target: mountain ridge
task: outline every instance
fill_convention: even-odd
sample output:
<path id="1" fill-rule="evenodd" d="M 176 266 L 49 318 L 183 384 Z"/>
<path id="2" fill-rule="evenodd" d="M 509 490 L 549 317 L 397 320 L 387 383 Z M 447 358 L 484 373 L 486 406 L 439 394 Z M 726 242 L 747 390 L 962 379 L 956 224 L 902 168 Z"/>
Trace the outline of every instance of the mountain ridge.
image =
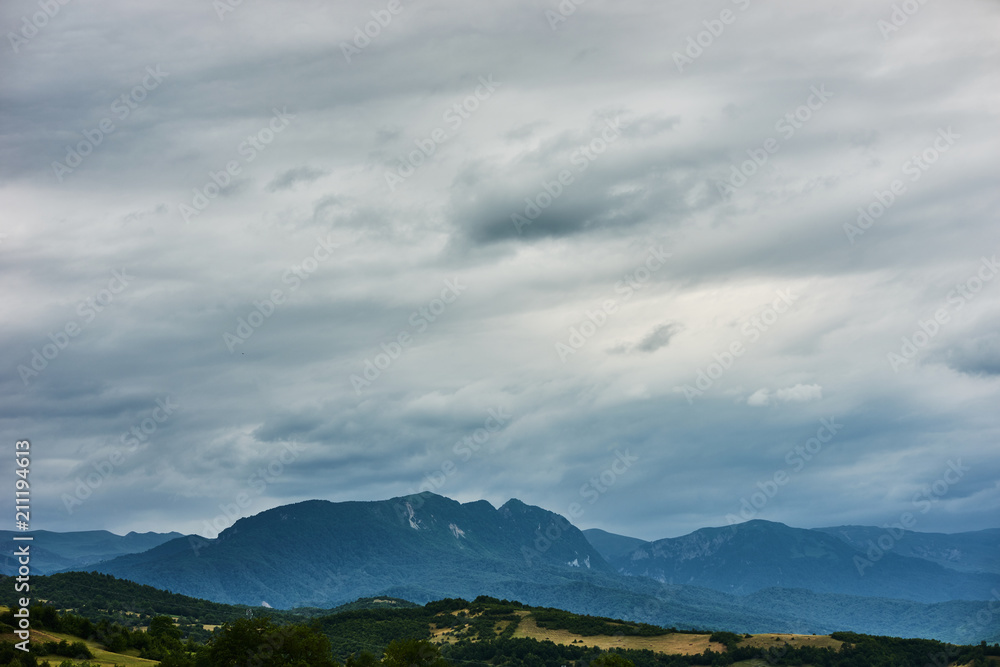
<path id="1" fill-rule="evenodd" d="M 923 601 L 906 598 L 905 577 L 891 574 L 899 566 L 905 576 L 919 570 L 944 578 L 968 576 L 930 563 L 889 553 L 863 577 L 849 574 L 858 551 L 835 536 L 761 520 L 724 528 L 703 529 L 684 537 L 644 543 L 624 560 L 644 571 L 624 572 L 621 562 L 609 562 L 581 531 L 560 515 L 512 498 L 498 508 L 483 500 L 465 503 L 428 493 L 379 501 L 302 501 L 240 519 L 213 539 L 190 536 L 168 541 L 142 553 L 127 554 L 89 569 L 173 592 L 224 603 L 283 608 L 337 606 L 363 597 L 390 596 L 421 604 L 443 598 L 471 599 L 483 595 L 583 613 L 676 627 L 721 627 L 749 631 L 797 631 L 821 633 L 836 630 L 935 637 L 950 633 L 957 639 L 987 638 L 1000 631 L 993 627 L 965 629 L 973 637 L 958 637 L 945 619 L 990 608 L 987 602 L 933 601 L 944 585 L 928 586 L 918 579 L 908 585 L 923 587 Z M 837 575 L 826 590 L 814 590 L 827 574 L 820 567 L 832 564 Z M 778 576 L 773 573 L 775 553 L 781 554 Z M 695 577 L 677 575 L 685 568 L 694 568 Z M 631 558 L 645 549 L 645 557 Z"/>
<path id="2" fill-rule="evenodd" d="M 31 570 L 37 574 L 48 574 L 76 567 L 82 567 L 124 555 L 142 552 L 166 542 L 184 536 L 177 532 L 164 533 L 131 531 L 125 535 L 120 535 L 104 530 L 61 532 L 38 530 L 25 532 L 0 531 L 0 541 L 11 543 L 14 536 L 33 536 Z M 17 573 L 18 563 L 8 553 L 0 565 L 0 574 L 9 575 Z"/>
<path id="3" fill-rule="evenodd" d="M 900 555 L 891 549 L 868 553 L 825 531 L 794 528 L 781 523 L 757 519 L 726 527 L 703 528 L 684 536 L 645 543 L 626 555 L 613 559 L 611 563 L 622 574 L 649 577 L 665 583 L 701 586 L 739 595 L 749 594 L 765 588 L 800 588 L 820 593 L 858 595 L 932 603 L 953 600 L 981 600 L 990 598 L 989 591 L 1000 586 L 1000 576 L 984 572 L 967 573 L 948 569 L 928 560 Z"/>

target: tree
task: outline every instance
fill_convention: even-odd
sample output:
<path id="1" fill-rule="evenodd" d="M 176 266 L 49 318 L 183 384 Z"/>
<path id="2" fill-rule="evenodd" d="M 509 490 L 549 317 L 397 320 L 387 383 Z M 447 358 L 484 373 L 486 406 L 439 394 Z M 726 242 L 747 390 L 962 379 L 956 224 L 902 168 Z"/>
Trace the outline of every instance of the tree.
<path id="1" fill-rule="evenodd" d="M 60 620 L 57 611 L 54 607 L 48 605 L 32 607 L 30 611 L 33 618 L 37 621 L 40 626 L 50 630 L 58 631 L 61 629 Z"/>
<path id="2" fill-rule="evenodd" d="M 438 647 L 426 640 L 395 640 L 385 648 L 382 665 L 386 667 L 451 667 L 449 663 L 440 656 L 440 651 Z"/>
<path id="3" fill-rule="evenodd" d="M 599 656 L 589 664 L 593 667 L 634 667 L 634 663 L 631 661 L 616 653 L 608 652 Z"/>
<path id="4" fill-rule="evenodd" d="M 365 651 L 358 654 L 349 656 L 346 661 L 345 667 L 376 667 L 380 664 L 375 656 L 369 652 Z"/>
<path id="5" fill-rule="evenodd" d="M 171 653 L 163 657 L 157 667 L 195 667 L 195 663 L 194 659 L 186 655 L 178 653 Z"/>
<path id="6" fill-rule="evenodd" d="M 224 625 L 220 635 L 214 638 L 204 656 L 205 664 L 214 667 L 242 667 L 249 665 L 253 667 L 336 667 L 329 640 L 323 635 L 309 627 L 298 625 L 278 626 L 267 617 L 240 619 Z"/>
<path id="7" fill-rule="evenodd" d="M 112 653 L 124 653 L 129 647 L 128 636 L 124 633 L 114 633 L 105 639 L 105 648 Z"/>
<path id="8" fill-rule="evenodd" d="M 148 634 L 153 638 L 168 637 L 179 640 L 181 637 L 181 630 L 175 626 L 172 618 L 168 616 L 156 616 L 150 620 L 148 628 Z"/>

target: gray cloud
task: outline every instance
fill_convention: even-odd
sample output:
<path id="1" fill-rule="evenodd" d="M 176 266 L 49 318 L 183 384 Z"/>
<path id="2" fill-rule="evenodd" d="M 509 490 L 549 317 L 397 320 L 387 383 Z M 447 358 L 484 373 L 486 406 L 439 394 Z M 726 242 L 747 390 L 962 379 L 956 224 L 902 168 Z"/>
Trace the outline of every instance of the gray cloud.
<path id="1" fill-rule="evenodd" d="M 970 376 L 991 376 L 1000 375 L 1000 334 L 991 332 L 965 341 L 958 342 L 944 350 L 939 351 L 935 354 L 929 355 L 929 359 L 941 361 L 954 370 Z"/>
<path id="2" fill-rule="evenodd" d="M 635 351 L 646 353 L 651 353 L 668 346 L 673 338 L 684 328 L 681 324 L 674 322 L 669 322 L 656 325 L 636 343 L 619 343 L 609 350 L 614 353 L 628 353 Z"/>
<path id="3" fill-rule="evenodd" d="M 304 166 L 299 168 L 291 169 L 283 172 L 275 177 L 265 188 L 270 192 L 275 192 L 292 188 L 296 185 L 302 183 L 309 183 L 318 179 L 327 174 L 324 170 Z"/>
<path id="4" fill-rule="evenodd" d="M 884 39 L 876 24 L 892 7 L 852 0 L 833 9 L 781 0 L 767 7 L 753 3 L 681 73 L 674 59 L 718 12 L 677 2 L 585 3 L 553 31 L 544 13 L 556 4 L 525 0 L 486 7 L 434 0 L 412 3 L 348 63 L 342 47 L 371 16 L 365 3 L 244 3 L 220 20 L 211 4 L 190 0 L 146 7 L 109 0 L 98 5 L 70 3 L 15 51 L 7 39 L 0 69 L 0 279 L 7 288 L 0 354 L 0 431 L 5 441 L 37 441 L 32 490 L 40 529 L 198 530 L 239 493 L 254 489 L 250 513 L 305 498 L 368 499 L 410 494 L 450 460 L 456 468 L 437 491 L 463 500 L 519 498 L 558 511 L 586 502 L 580 523 L 654 539 L 720 523 L 829 418 L 845 426 L 761 511 L 760 517 L 805 526 L 891 522 L 958 457 L 974 468 L 920 519 L 919 531 L 995 527 L 1000 457 L 995 448 L 1000 284 L 983 264 L 997 252 L 998 91 L 997 6 L 980 0 L 925 6 L 904 28 Z M 65 500 L 167 396 L 182 406 L 136 446 L 70 514 Z M 620 448 L 641 460 L 591 506 L 579 488 L 607 467 Z M 16 33 L 38 3 L 20 0 L 0 6 L 0 23 Z M 510 415 L 478 451 L 462 448 L 492 410 Z M 288 446 L 297 452 L 261 489 L 252 481 Z M 415 150 L 420 164 L 392 190 L 386 180 Z M 657 271 L 641 272 L 652 247 L 672 254 Z M 724 198 L 719 185 L 737 170 L 747 178 Z M 124 290 L 110 292 L 113 270 L 134 276 Z M 816 110 L 808 107 L 814 86 L 834 93 Z M 482 76 L 501 83 L 491 95 L 475 97 Z M 947 128 L 959 136 L 946 152 L 933 146 Z M 68 174 L 54 166 L 75 151 L 82 155 Z M 934 336 L 920 337 L 940 310 L 946 315 Z M 290 117 L 279 133 L 270 124 L 278 111 Z M 167 75 L 137 90 L 156 67 Z M 454 300 L 445 281 L 466 285 Z M 181 206 L 199 207 L 186 223 Z"/>
<path id="5" fill-rule="evenodd" d="M 669 323 L 656 326 L 648 335 L 639 342 L 636 349 L 643 352 L 653 352 L 667 346 L 673 338 L 683 327 L 676 323 Z"/>

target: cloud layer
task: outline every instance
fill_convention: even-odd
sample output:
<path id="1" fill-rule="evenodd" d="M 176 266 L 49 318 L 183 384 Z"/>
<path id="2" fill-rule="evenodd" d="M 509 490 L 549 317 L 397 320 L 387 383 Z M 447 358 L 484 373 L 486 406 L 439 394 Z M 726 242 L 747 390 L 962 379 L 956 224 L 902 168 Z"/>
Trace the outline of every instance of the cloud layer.
<path id="1" fill-rule="evenodd" d="M 918 504 L 957 460 L 970 469 L 919 516 L 916 530 L 971 530 L 995 526 L 1000 502 L 998 383 L 1000 80 L 1000 6 L 985 0 L 926 3 L 914 15 L 894 15 L 892 2 L 584 2 L 457 3 L 431 0 L 371 3 L 67 3 L 42 21 L 38 3 L 19 0 L 0 7 L 6 41 L 0 60 L 0 275 L 4 284 L 0 426 L 5 442 L 31 439 L 33 526 L 46 529 L 176 530 L 201 532 L 273 506 L 310 498 L 375 500 L 428 488 L 460 500 L 517 498 L 560 512 L 581 501 L 581 524 L 654 539 L 722 523 L 777 470 L 789 471 L 789 481 L 755 516 L 805 527 L 892 522 Z M 790 454 L 817 436 L 824 419 L 843 425 L 809 460 Z M 590 495 L 621 449 L 640 462 Z"/>

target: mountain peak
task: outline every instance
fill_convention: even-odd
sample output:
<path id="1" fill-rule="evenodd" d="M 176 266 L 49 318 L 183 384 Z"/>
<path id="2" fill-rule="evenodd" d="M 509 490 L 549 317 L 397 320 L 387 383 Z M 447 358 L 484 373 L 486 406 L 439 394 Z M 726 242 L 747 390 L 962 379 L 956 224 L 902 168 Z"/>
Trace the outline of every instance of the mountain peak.
<path id="1" fill-rule="evenodd" d="M 500 510 L 507 509 L 521 509 L 531 507 L 522 501 L 516 498 L 511 498 L 505 503 L 501 506 Z"/>
<path id="2" fill-rule="evenodd" d="M 727 526 L 720 527 L 720 529 L 728 529 L 745 527 L 749 527 L 759 529 L 767 528 L 782 529 L 803 530 L 801 529 L 793 528 L 784 523 L 761 519 L 752 519 L 747 521 L 739 523 L 731 524 Z"/>
<path id="3" fill-rule="evenodd" d="M 440 596 L 474 598 L 483 594 L 512 599 L 521 595 L 523 581 L 538 585 L 582 573 L 612 575 L 613 570 L 576 527 L 557 514 L 512 498 L 499 509 L 482 500 L 463 504 L 432 492 L 376 501 L 354 502 L 306 501 L 274 508 L 239 520 L 216 538 L 199 544 L 196 554 L 185 537 L 144 553 L 103 563 L 98 571 L 178 592 L 228 603 L 256 604 L 262 598 L 277 606 L 330 606 L 378 593 L 425 602 Z M 493 578 L 487 587 L 481 582 L 485 571 Z"/>

